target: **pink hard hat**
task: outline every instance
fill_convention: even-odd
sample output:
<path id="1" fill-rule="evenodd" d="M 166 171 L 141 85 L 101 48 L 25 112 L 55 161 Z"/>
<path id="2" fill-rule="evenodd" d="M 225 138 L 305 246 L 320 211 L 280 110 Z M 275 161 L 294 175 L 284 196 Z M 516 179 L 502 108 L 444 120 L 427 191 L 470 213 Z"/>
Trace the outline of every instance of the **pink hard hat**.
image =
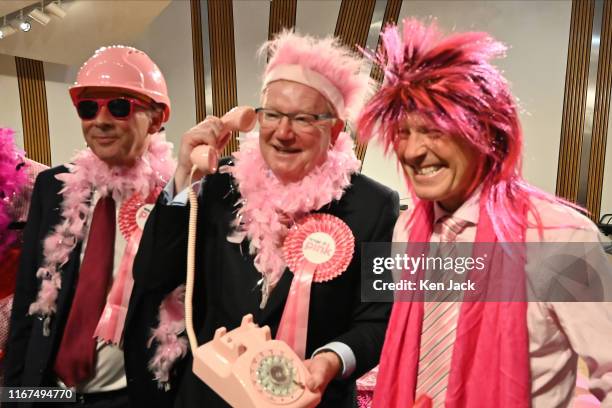
<path id="1" fill-rule="evenodd" d="M 148 97 L 157 103 L 164 105 L 164 123 L 169 119 L 171 107 L 166 84 L 163 74 L 154 62 L 143 52 L 132 47 L 122 46 L 100 47 L 83 65 L 78 72 L 76 82 L 69 90 L 73 103 L 76 103 L 77 98 L 85 88 L 94 87 L 109 87 L 129 90 Z"/>

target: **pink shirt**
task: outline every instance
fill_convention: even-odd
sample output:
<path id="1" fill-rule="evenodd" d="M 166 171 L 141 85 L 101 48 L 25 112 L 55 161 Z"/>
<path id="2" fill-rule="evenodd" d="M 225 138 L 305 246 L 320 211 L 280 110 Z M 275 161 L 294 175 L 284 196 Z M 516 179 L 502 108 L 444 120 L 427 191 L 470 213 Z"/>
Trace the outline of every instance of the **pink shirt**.
<path id="1" fill-rule="evenodd" d="M 529 302 L 527 310 L 527 324 L 530 341 L 529 346 L 529 355 L 532 381 L 531 398 L 532 407 L 551 407 L 568 406 L 574 395 L 578 356 L 585 361 L 591 375 L 588 384 L 590 391 L 602 401 L 602 407 L 612 407 L 612 302 Z M 545 229 L 541 240 L 536 226 L 526 229 L 526 242 L 599 242 L 599 234 L 596 226 L 587 218 L 572 209 L 540 200 L 533 200 L 544 226 L 562 226 L 554 229 Z M 457 242 L 474 242 L 479 215 L 478 206 L 480 194 L 477 190 L 452 216 L 471 222 L 457 237 Z M 407 211 L 400 214 L 394 231 L 393 242 L 407 242 L 409 230 L 405 227 L 411 213 Z M 436 204 L 434 208 L 435 222 L 448 213 Z M 440 242 L 439 231 L 436 224 L 430 242 Z M 526 269 L 530 268 L 529 254 Z"/>

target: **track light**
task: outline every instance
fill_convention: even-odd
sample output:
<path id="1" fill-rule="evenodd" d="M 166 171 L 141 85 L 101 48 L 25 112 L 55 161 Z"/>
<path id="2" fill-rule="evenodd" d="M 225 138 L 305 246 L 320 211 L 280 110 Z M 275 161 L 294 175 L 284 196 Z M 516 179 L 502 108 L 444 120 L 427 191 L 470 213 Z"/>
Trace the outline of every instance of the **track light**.
<path id="1" fill-rule="evenodd" d="M 15 33 L 16 31 L 14 28 L 6 23 L 6 15 L 4 18 L 4 23 L 2 27 L 0 29 L 0 39 L 3 39 Z"/>
<path id="2" fill-rule="evenodd" d="M 31 25 L 23 16 L 23 10 L 20 11 L 20 16 L 14 23 L 21 31 L 26 32 L 30 31 L 31 29 Z"/>
<path id="3" fill-rule="evenodd" d="M 51 17 L 45 14 L 42 10 L 42 9 L 38 9 L 34 8 L 28 15 L 29 17 L 38 23 L 44 26 L 48 24 L 50 22 L 51 18 Z"/>
<path id="4" fill-rule="evenodd" d="M 57 1 L 59 2 L 52 2 L 47 5 L 44 9 L 50 14 L 57 16 L 55 17 L 64 18 L 66 15 L 66 11 L 62 8 L 61 4 L 61 0 Z"/>
<path id="5" fill-rule="evenodd" d="M 53 16 L 63 19 L 67 13 L 62 4 L 62 0 L 40 0 L 40 7 L 31 9 L 30 6 L 3 17 L 4 23 L 0 28 L 0 39 L 3 39 L 13 34 L 18 30 L 25 32 L 29 32 L 32 28 L 30 20 L 32 20 L 44 26 L 51 22 Z M 28 16 L 24 17 L 24 11 L 25 9 Z M 8 17 L 9 22 L 7 25 L 7 18 Z M 45 3 L 51 1 L 51 2 L 45 5 Z M 26 11 L 30 10 L 28 14 Z"/>
<path id="6" fill-rule="evenodd" d="M 19 28 L 24 32 L 29 32 L 31 29 L 31 25 L 28 21 L 24 20 L 22 20 L 19 24 Z"/>

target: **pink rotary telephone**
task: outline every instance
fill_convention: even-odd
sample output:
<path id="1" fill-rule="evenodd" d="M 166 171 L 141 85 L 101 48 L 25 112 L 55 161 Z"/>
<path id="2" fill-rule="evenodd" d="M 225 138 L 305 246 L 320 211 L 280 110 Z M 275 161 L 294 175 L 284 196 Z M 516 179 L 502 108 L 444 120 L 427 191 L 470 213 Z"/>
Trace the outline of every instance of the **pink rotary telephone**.
<path id="1" fill-rule="evenodd" d="M 312 407 L 319 403 L 321 396 L 310 391 L 304 384 L 309 373 L 293 350 L 284 342 L 271 339 L 269 326 L 259 327 L 253 323 L 252 315 L 243 316 L 241 326 L 229 332 L 223 327 L 216 330 L 213 340 L 195 350 L 193 369 L 194 373 L 234 407 L 257 408 L 270 408 L 283 406 L 287 408 Z"/>
<path id="2" fill-rule="evenodd" d="M 213 340 L 199 347 L 193 328 L 192 311 L 197 215 L 198 204 L 196 195 L 189 187 L 190 214 L 189 223 L 186 289 L 185 300 L 185 323 L 193 357 L 193 372 L 204 382 L 233 407 L 246 408 L 308 408 L 316 406 L 320 402 L 321 394 L 310 391 L 305 385 L 309 373 L 298 356 L 286 343 L 278 340 L 272 340 L 269 326 L 258 327 L 250 314 L 243 317 L 241 326 L 229 332 L 223 327 L 216 330 Z M 256 114 L 252 107 L 236 107 L 221 118 L 224 125 L 222 132 L 223 136 L 214 147 L 203 145 L 194 148 L 190 157 L 193 164 L 192 175 L 197 168 L 206 175 L 217 171 L 218 163 L 217 149 L 221 150 L 228 140 L 232 130 L 249 131 L 255 126 Z"/>

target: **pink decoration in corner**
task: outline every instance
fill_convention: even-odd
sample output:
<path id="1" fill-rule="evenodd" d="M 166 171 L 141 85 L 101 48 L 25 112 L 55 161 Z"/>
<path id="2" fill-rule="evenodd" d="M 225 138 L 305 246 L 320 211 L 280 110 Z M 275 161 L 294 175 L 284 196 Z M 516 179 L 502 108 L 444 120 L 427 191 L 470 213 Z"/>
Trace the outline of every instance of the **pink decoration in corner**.
<path id="1" fill-rule="evenodd" d="M 0 257 L 12 245 L 16 238 L 16 233 L 7 229 L 12 220 L 9 210 L 9 202 L 13 196 L 19 192 L 26 183 L 27 179 L 26 172 L 18 170 L 17 166 L 23 159 L 24 153 L 17 148 L 14 143 L 14 130 L 7 128 L 0 128 L 0 191 L 3 195 L 0 195 Z"/>
<path id="2" fill-rule="evenodd" d="M 379 366 L 377 366 L 371 370 L 358 379 L 356 383 L 357 391 L 357 400 L 359 408 L 371 408 L 372 405 L 374 389 L 375 389 Z"/>
<path id="3" fill-rule="evenodd" d="M 593 395 L 589 392 L 588 379 L 579 372 L 578 371 L 577 376 L 575 392 L 575 397 L 573 401 L 572 408 L 598 408 L 601 406 L 601 402 Z"/>

